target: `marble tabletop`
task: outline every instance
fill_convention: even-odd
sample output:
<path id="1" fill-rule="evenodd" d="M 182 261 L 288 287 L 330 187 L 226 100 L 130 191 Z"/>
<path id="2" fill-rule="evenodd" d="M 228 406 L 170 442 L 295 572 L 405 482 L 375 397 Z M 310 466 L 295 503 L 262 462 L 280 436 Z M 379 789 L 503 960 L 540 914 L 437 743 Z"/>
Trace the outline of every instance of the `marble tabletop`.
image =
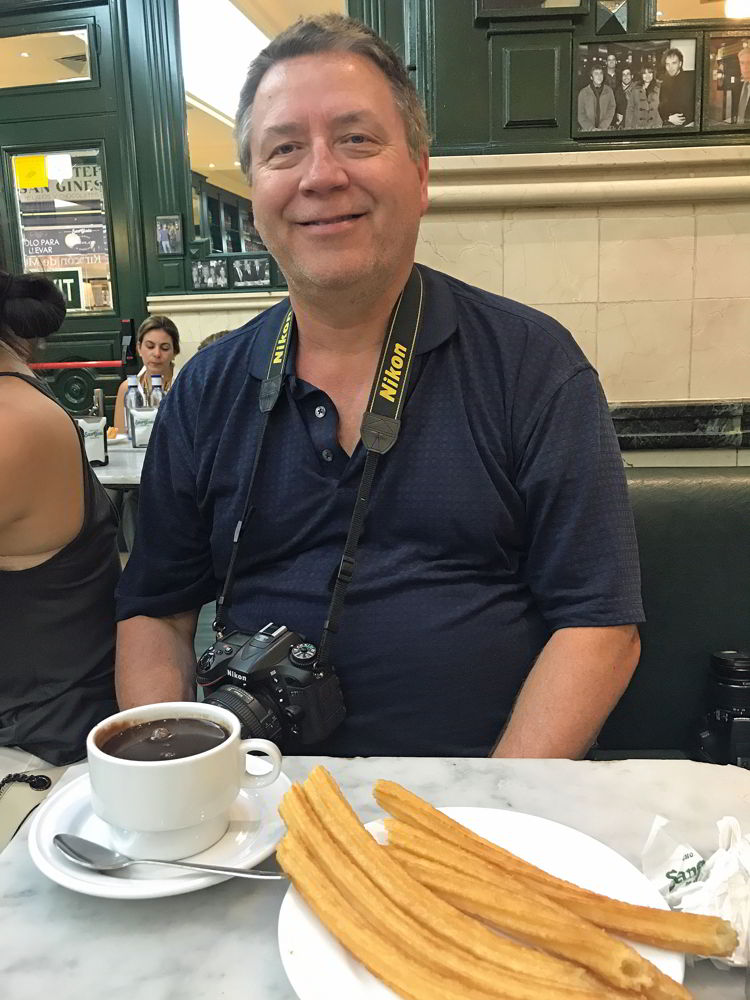
<path id="1" fill-rule="evenodd" d="M 134 449 L 128 442 L 108 445 L 108 464 L 103 466 L 92 465 L 93 470 L 99 480 L 104 486 L 112 488 L 125 488 L 139 485 L 144 460 L 146 452 L 145 448 Z"/>
<path id="2" fill-rule="evenodd" d="M 188 895 L 144 901 L 113 901 L 76 894 L 49 881 L 34 868 L 25 845 L 28 822 L 0 856 L 0 982 L 5 1000 L 49 995 L 61 1000 L 101 997 L 117 1000 L 295 1000 L 280 961 L 276 933 L 277 916 L 285 888 L 284 884 L 231 880 Z M 371 796 L 372 785 L 379 776 L 398 781 L 438 805 L 491 806 L 535 814 L 567 824 L 606 843 L 636 865 L 656 812 L 674 821 L 692 845 L 707 856 L 717 848 L 715 822 L 726 814 L 736 815 L 745 831 L 750 831 L 750 772 L 739 769 L 684 761 L 637 760 L 594 762 L 411 758 L 368 758 L 342 759 L 288 757 L 283 768 L 291 780 L 302 779 L 317 762 L 328 766 L 364 822 L 382 814 Z M 719 971 L 708 961 L 687 969 L 685 982 L 698 1000 L 743 1000 L 744 973 Z M 83 766 L 72 767 L 62 780 L 77 776 Z"/>

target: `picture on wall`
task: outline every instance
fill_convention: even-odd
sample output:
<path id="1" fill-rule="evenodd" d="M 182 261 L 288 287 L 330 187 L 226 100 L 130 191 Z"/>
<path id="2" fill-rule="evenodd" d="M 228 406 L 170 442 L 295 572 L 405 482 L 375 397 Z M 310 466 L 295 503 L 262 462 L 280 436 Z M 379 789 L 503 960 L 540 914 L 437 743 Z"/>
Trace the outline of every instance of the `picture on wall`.
<path id="1" fill-rule="evenodd" d="M 750 129 L 750 30 L 745 34 L 740 32 L 709 35 L 707 49 L 706 93 L 704 99 L 704 128 L 715 129 Z"/>
<path id="2" fill-rule="evenodd" d="M 237 288 L 270 286 L 271 280 L 270 256 L 266 254 L 232 259 L 230 268 L 232 287 Z"/>
<path id="3" fill-rule="evenodd" d="M 579 45 L 577 54 L 574 114 L 578 135 L 618 131 L 630 132 L 654 129 L 682 131 L 697 129 L 697 102 L 695 62 L 696 44 L 694 39 L 665 39 L 642 41 L 591 42 Z"/>
<path id="4" fill-rule="evenodd" d="M 227 289 L 229 285 L 227 263 L 225 259 L 215 260 L 192 261 L 192 287 L 198 290 Z"/>
<path id="5" fill-rule="evenodd" d="M 181 215 L 156 216 L 156 227 L 157 251 L 159 255 L 183 255 L 183 245 L 182 224 Z"/>

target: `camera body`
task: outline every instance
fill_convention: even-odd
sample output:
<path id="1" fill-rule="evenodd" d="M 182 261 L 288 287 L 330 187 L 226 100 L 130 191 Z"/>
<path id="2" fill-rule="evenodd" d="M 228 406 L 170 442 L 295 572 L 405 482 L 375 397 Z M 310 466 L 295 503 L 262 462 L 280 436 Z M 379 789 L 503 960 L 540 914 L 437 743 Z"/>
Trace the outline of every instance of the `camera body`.
<path id="1" fill-rule="evenodd" d="M 750 653 L 733 650 L 716 653 L 711 656 L 711 673 L 709 682 L 708 703 L 710 710 L 700 721 L 696 735 L 696 755 L 700 760 L 722 764 L 732 764 L 750 769 Z"/>
<path id="2" fill-rule="evenodd" d="M 240 719 L 243 738 L 254 737 L 269 739 L 288 753 L 324 740 L 343 722 L 346 712 L 338 679 L 333 669 L 319 670 L 316 646 L 285 626 L 269 623 L 256 633 L 231 632 L 216 641 L 199 657 L 196 679 L 204 691 L 206 703 L 224 706 Z"/>

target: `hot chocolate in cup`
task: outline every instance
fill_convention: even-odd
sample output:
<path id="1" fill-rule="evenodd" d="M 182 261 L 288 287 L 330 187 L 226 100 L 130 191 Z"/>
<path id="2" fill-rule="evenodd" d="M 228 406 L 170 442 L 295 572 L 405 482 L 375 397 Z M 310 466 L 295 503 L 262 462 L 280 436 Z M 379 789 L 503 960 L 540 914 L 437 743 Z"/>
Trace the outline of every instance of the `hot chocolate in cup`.
<path id="1" fill-rule="evenodd" d="M 239 719 L 223 707 L 194 702 L 168 702 L 129 709 L 108 717 L 92 729 L 86 739 L 93 812 L 111 827 L 112 846 L 131 857 L 173 861 L 196 854 L 217 842 L 227 830 L 230 810 L 243 784 L 258 788 L 273 783 L 281 772 L 282 754 L 276 745 L 264 739 L 241 740 Z M 271 771 L 257 776 L 245 773 L 246 754 L 261 751 L 271 762 Z"/>

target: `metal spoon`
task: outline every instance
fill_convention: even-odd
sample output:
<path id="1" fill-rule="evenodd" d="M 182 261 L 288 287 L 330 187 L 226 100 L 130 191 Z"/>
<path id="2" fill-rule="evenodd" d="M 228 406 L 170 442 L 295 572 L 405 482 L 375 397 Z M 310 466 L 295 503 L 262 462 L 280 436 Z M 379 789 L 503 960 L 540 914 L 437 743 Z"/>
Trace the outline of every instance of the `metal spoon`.
<path id="1" fill-rule="evenodd" d="M 213 865 L 208 865 L 185 861 L 165 861 L 149 859 L 132 859 L 121 853 L 75 835 L 65 834 L 58 834 L 53 837 L 53 843 L 67 858 L 80 866 L 102 872 L 116 871 L 133 865 L 152 864 L 231 876 L 270 880 L 284 880 L 288 877 L 282 872 L 275 872 L 259 870 L 251 870 Z"/>

